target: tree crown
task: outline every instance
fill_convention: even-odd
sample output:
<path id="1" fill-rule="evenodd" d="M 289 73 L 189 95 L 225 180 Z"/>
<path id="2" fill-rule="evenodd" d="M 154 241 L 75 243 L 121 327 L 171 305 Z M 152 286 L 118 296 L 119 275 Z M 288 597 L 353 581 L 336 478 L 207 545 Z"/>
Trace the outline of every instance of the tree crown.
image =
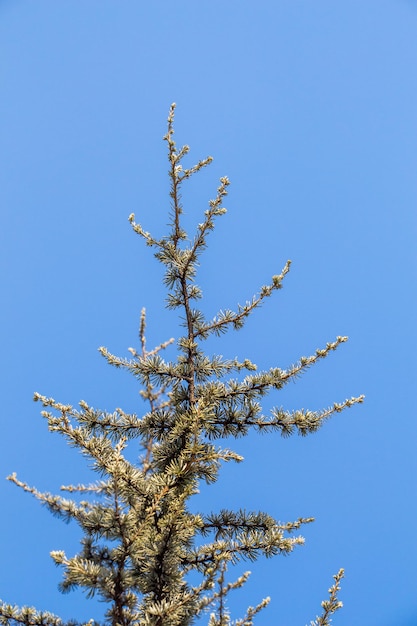
<path id="1" fill-rule="evenodd" d="M 262 511 L 224 510 L 208 513 L 191 513 L 188 502 L 197 495 L 199 482 L 215 483 L 223 461 L 242 462 L 242 457 L 217 441 L 246 435 L 251 431 L 277 431 L 286 437 L 296 432 L 304 436 L 317 430 L 329 416 L 363 401 L 363 396 L 351 398 L 320 411 L 272 409 L 270 416 L 263 415 L 261 401 L 266 394 L 281 389 L 348 339 L 341 336 L 286 369 L 275 367 L 260 373 L 250 360 L 227 359 L 204 352 L 204 341 L 232 329 L 240 329 L 255 309 L 281 287 L 290 267 L 290 261 L 250 300 L 233 310 L 220 310 L 213 319 L 207 319 L 197 305 L 203 294 L 195 281 L 200 258 L 216 220 L 227 212 L 223 205 L 230 181 L 221 177 L 215 200 L 211 200 L 192 238 L 182 228 L 181 185 L 211 163 L 210 156 L 189 169 L 182 165 L 190 147 L 177 148 L 174 138 L 174 105 L 171 106 L 165 138 L 168 150 L 171 209 L 168 235 L 158 240 L 142 228 L 133 214 L 128 218 L 134 230 L 145 240 L 165 269 L 164 282 L 167 289 L 167 307 L 180 310 L 184 332 L 177 342 L 178 354 L 174 362 L 161 357 L 172 339 L 148 351 L 145 336 L 145 312 L 140 316 L 140 349 L 130 349 L 131 358 L 116 357 L 103 347 L 99 349 L 110 365 L 129 371 L 141 384 L 141 395 L 149 409 L 142 415 L 126 413 L 119 407 L 112 414 L 92 407 L 82 400 L 77 409 L 36 393 L 35 400 L 42 403 L 49 430 L 60 434 L 90 460 L 99 478 L 94 484 L 62 486 L 71 498 L 38 491 L 12 474 L 10 480 L 40 500 L 54 514 L 65 520 L 75 520 L 82 529 L 81 551 L 70 558 L 62 551 L 51 551 L 52 560 L 63 568 L 62 592 L 81 586 L 90 598 L 96 594 L 108 604 L 105 623 L 123 626 L 188 626 L 208 610 L 208 626 L 225 626 L 232 623 L 226 607 L 227 594 L 246 583 L 249 572 L 228 583 L 229 567 L 243 560 L 289 553 L 304 540 L 293 533 L 313 518 L 281 523 Z M 26 607 L 20 608 L 3 603 L 0 607 L 0 623 L 57 626 L 63 623 L 58 617 Z M 342 604 L 336 599 L 343 571 L 339 570 L 322 614 L 313 624 L 324 626 L 330 623 L 330 617 Z M 234 623 L 238 626 L 250 626 L 255 615 L 270 602 L 267 597 Z M 138 463 L 128 460 L 125 449 L 135 439 L 143 453 Z"/>

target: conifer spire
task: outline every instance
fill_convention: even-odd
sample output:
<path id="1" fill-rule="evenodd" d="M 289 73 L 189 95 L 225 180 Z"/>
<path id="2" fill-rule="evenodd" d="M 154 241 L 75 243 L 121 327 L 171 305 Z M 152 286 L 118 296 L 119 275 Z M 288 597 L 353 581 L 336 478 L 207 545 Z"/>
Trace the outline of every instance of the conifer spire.
<path id="1" fill-rule="evenodd" d="M 290 260 L 257 294 L 234 310 L 221 310 L 209 320 L 196 305 L 203 295 L 196 282 L 198 264 L 217 219 L 227 213 L 223 205 L 230 184 L 227 177 L 221 178 L 216 194 L 192 237 L 184 230 L 182 222 L 181 185 L 213 161 L 210 156 L 188 169 L 182 163 L 190 147 L 177 148 L 174 138 L 174 103 L 170 110 L 165 140 L 168 150 L 171 207 L 169 233 L 159 240 L 143 229 L 132 214 L 129 219 L 134 231 L 146 241 L 165 270 L 164 283 L 167 288 L 167 308 L 178 309 L 185 330 L 176 342 L 178 353 L 174 361 L 162 357 L 173 338 L 148 351 L 145 338 L 146 318 L 144 309 L 140 318 L 139 349 L 130 348 L 130 358 L 118 357 L 102 346 L 100 351 L 110 365 L 124 369 L 138 380 L 146 409 L 133 415 L 117 407 L 112 413 L 92 407 L 82 400 L 77 408 L 37 393 L 34 399 L 44 405 L 42 413 L 51 432 L 56 432 L 91 461 L 98 480 L 89 485 L 62 486 L 65 497 L 40 491 L 12 475 L 8 479 L 34 496 L 55 515 L 66 521 L 74 520 L 83 532 L 80 553 L 68 557 L 63 550 L 53 550 L 50 557 L 63 569 L 62 593 L 81 587 L 89 598 L 97 594 L 108 606 L 103 624 L 114 626 L 189 626 L 206 611 L 209 626 L 229 626 L 232 622 L 227 607 L 228 594 L 246 583 L 249 571 L 230 581 L 233 566 L 243 561 L 289 553 L 305 540 L 297 533 L 302 526 L 313 521 L 311 516 L 284 523 L 261 511 L 231 510 L 191 513 L 189 501 L 197 497 L 199 482 L 215 483 L 223 462 L 244 460 L 235 451 L 213 442 L 249 434 L 251 430 L 306 435 L 316 431 L 330 416 L 363 401 L 363 396 L 350 398 L 321 411 L 274 409 L 265 417 L 260 403 L 266 394 L 277 391 L 339 347 L 347 338 L 341 337 L 283 369 L 276 367 L 260 372 L 250 360 L 227 359 L 204 351 L 204 341 L 232 329 L 240 329 L 255 309 L 281 287 L 290 267 Z M 0 623 L 51 626 L 69 626 L 80 622 L 63 622 L 59 617 L 27 607 L 21 608 L 0 604 Z M 323 603 L 324 614 L 314 624 L 325 626 L 341 604 L 337 598 L 342 570 L 335 577 L 329 600 Z M 248 608 L 244 617 L 233 622 L 237 626 L 250 626 L 256 614 L 268 605 L 267 597 L 256 606 Z M 143 450 L 139 463 L 131 462 L 125 452 L 128 446 Z"/>

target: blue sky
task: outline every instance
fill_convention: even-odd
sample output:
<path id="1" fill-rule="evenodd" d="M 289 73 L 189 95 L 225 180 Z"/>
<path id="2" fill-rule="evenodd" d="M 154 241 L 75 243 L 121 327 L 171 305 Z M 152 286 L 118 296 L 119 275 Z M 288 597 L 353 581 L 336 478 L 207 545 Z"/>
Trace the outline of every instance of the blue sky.
<path id="1" fill-rule="evenodd" d="M 200 278 L 208 314 L 244 302 L 291 258 L 294 263 L 283 290 L 263 306 L 239 333 L 227 335 L 211 349 L 227 356 L 250 357 L 260 368 L 285 367 L 339 335 L 349 335 L 350 342 L 265 405 L 318 409 L 353 395 L 366 394 L 366 403 L 334 417 L 314 437 L 289 439 L 252 435 L 234 446 L 246 458 L 245 465 L 226 467 L 220 483 L 201 492 L 200 510 L 243 506 L 267 511 L 283 521 L 312 515 L 317 521 L 305 529 L 306 545 L 289 557 L 251 564 L 252 580 L 231 602 L 233 617 L 241 617 L 246 606 L 270 594 L 272 605 L 258 617 L 258 625 L 303 626 L 315 617 L 338 568 L 346 568 L 341 597 L 345 606 L 334 618 L 334 625 L 407 626 L 417 625 L 417 544 L 415 379 L 416 321 L 417 3 L 413 0 L 293 0 L 182 2 L 0 0 L 0 173 L 1 241 L 2 447 L 0 477 L 16 471 L 19 477 L 42 490 L 58 491 L 60 485 L 90 479 L 86 465 L 56 436 L 50 435 L 32 399 L 34 390 L 73 405 L 82 399 L 104 409 L 142 410 L 135 381 L 106 365 L 96 350 L 101 344 L 120 356 L 136 344 L 140 308 L 147 306 L 150 347 L 180 332 L 173 313 L 165 311 L 160 267 L 127 223 L 129 213 L 158 236 L 165 232 L 168 208 L 165 146 L 162 141 L 170 102 L 177 101 L 176 140 L 191 145 L 191 160 L 213 155 L 215 163 L 183 191 L 187 225 L 197 225 L 223 174 L 231 179 L 227 216 L 220 220 L 202 264 Z M 76 552 L 78 529 L 66 526 L 4 479 L 0 483 L 3 514 L 0 519 L 1 571 L 0 597 L 12 603 L 34 605 L 69 618 L 86 619 L 101 614 L 78 593 L 62 596 L 56 589 L 60 576 L 48 554 L 53 548 Z"/>

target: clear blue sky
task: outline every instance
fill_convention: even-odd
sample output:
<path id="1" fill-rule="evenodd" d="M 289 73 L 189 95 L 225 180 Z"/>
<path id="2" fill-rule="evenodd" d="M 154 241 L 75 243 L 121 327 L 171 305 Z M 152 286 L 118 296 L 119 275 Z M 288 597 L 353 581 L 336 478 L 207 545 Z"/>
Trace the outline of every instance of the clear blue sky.
<path id="1" fill-rule="evenodd" d="M 0 0 L 0 82 L 1 332 L 2 444 L 0 477 L 16 471 L 21 479 L 55 493 L 61 484 L 90 480 L 86 465 L 56 436 L 50 435 L 32 397 L 34 390 L 73 405 L 81 399 L 104 409 L 143 410 L 134 380 L 106 365 L 96 349 L 103 344 L 120 356 L 136 343 L 140 307 L 147 306 L 150 347 L 180 332 L 174 316 L 164 310 L 160 268 L 127 223 L 132 210 L 146 229 L 162 236 L 167 220 L 167 161 L 162 137 L 170 102 L 177 101 L 177 142 L 190 144 L 194 160 L 213 154 L 215 163 L 184 192 L 187 224 L 197 224 L 222 175 L 232 179 L 227 216 L 220 220 L 200 272 L 208 314 L 246 300 L 291 258 L 294 262 L 283 291 L 267 302 L 239 333 L 228 335 L 212 349 L 227 356 L 250 357 L 261 369 L 274 365 L 285 367 L 339 335 L 349 335 L 351 341 L 268 404 L 317 409 L 364 392 L 367 403 L 333 418 L 316 435 L 303 439 L 253 435 L 234 446 L 247 459 L 244 465 L 226 468 L 220 484 L 201 491 L 201 510 L 243 506 L 264 509 L 283 521 L 313 515 L 317 522 L 305 529 L 306 545 L 289 557 L 247 566 L 254 574 L 244 592 L 236 593 L 231 607 L 235 618 L 267 594 L 273 598 L 270 607 L 259 616 L 258 625 L 303 626 L 316 616 L 335 572 L 342 566 L 347 570 L 341 596 L 346 607 L 333 619 L 336 626 L 415 626 L 417 622 L 417 476 L 415 396 L 416 373 L 417 99 L 417 2 L 413 0 L 293 0 L 182 2 L 117 0 Z M 96 614 L 80 593 L 61 596 L 56 588 L 61 575 L 48 556 L 51 549 L 77 550 L 78 530 L 55 519 L 33 499 L 1 479 L 1 597 L 11 603 L 35 605 L 69 618 L 88 619 Z"/>

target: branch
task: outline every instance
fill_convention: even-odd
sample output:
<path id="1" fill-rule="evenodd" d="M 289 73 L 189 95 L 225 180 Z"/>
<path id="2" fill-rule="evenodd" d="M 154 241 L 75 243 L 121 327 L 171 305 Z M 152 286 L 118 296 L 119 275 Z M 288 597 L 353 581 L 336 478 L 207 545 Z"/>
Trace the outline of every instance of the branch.
<path id="1" fill-rule="evenodd" d="M 262 287 L 258 296 L 254 296 L 251 301 L 243 305 L 239 305 L 237 313 L 229 310 L 223 312 L 222 310 L 219 315 L 212 320 L 212 322 L 204 325 L 196 332 L 195 336 L 205 338 L 208 334 L 213 333 L 219 335 L 227 330 L 231 324 L 237 330 L 243 326 L 245 320 L 255 308 L 259 307 L 263 300 L 271 295 L 273 291 L 282 288 L 283 279 L 290 269 L 291 261 L 288 260 L 281 273 L 272 277 L 272 283 Z"/>
<path id="2" fill-rule="evenodd" d="M 340 582 L 344 576 L 344 570 L 342 567 L 337 574 L 333 576 L 335 583 L 329 590 L 329 600 L 321 602 L 321 605 L 324 610 L 322 615 L 317 617 L 315 621 L 310 621 L 310 626 L 330 626 L 331 622 L 331 616 L 338 610 L 343 607 L 343 603 L 339 601 L 337 595 L 341 588 L 340 586 Z"/>
<path id="3" fill-rule="evenodd" d="M 59 617 L 51 613 L 38 611 L 32 607 L 23 607 L 21 608 L 7 604 L 0 600 L 0 624 L 4 626 L 9 626 L 12 624 L 21 624 L 25 626 L 65 626 L 76 626 L 77 622 L 76 621 L 72 621 L 64 623 Z M 97 626 L 99 625 L 91 620 L 88 624 L 92 626 Z"/>

